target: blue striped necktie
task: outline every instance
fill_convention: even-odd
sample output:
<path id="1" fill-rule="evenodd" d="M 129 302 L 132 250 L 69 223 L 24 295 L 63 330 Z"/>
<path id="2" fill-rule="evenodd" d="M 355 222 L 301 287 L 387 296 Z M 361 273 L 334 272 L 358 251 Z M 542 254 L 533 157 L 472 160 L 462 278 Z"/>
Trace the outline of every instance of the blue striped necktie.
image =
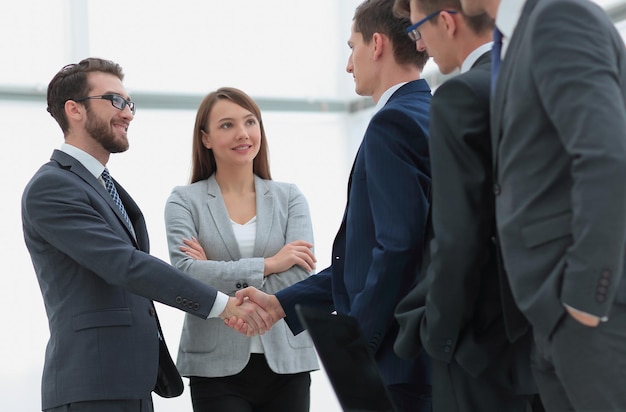
<path id="1" fill-rule="evenodd" d="M 493 46 L 491 52 L 492 59 L 491 68 L 491 91 L 492 95 L 494 94 L 501 61 L 502 38 L 502 34 L 496 26 L 493 33 Z"/>
<path id="2" fill-rule="evenodd" d="M 113 199 L 115 203 L 121 212 L 125 222 L 133 235 L 135 235 L 134 230 L 123 204 L 119 196 L 109 172 L 108 169 L 105 168 L 101 175 L 101 177 L 104 183 L 106 188 Z"/>

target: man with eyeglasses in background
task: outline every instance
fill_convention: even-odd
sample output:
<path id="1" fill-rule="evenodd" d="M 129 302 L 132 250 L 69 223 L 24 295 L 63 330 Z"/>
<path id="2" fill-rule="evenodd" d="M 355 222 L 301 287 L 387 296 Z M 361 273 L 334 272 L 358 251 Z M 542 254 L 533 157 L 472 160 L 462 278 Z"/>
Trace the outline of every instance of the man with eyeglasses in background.
<path id="1" fill-rule="evenodd" d="M 446 81 L 437 88 L 431 101 L 429 129 L 432 179 L 431 225 L 434 237 L 430 242 L 427 263 L 423 270 L 427 274 L 428 288 L 418 285 L 398 305 L 396 316 L 401 326 L 395 348 L 399 356 L 413 358 L 423 348 L 433 357 L 433 407 L 435 412 L 476 412 L 491 411 L 526 412 L 536 400 L 536 388 L 530 370 L 530 353 L 532 335 L 526 321 L 515 306 L 504 274 L 500 272 L 494 236 L 495 202 L 493 193 L 489 112 L 493 19 L 485 13 L 471 17 L 462 14 L 460 0 L 395 0 L 395 11 L 398 15 L 409 16 L 414 24 L 407 28 L 407 33 L 416 43 L 417 51 L 428 52 L 444 75 L 460 69 L 459 74 Z M 505 324 L 505 311 L 517 314 L 518 324 Z M 542 410 L 538 403 L 534 410 Z"/>
<path id="2" fill-rule="evenodd" d="M 182 381 L 166 347 L 152 299 L 203 318 L 237 316 L 247 334 L 262 333 L 271 326 L 272 318 L 250 301 L 238 307 L 234 300 L 149 254 L 149 241 L 143 214 L 128 193 L 112 178 L 105 167 L 112 153 L 124 152 L 129 147 L 127 130 L 135 112 L 135 105 L 129 98 L 122 84 L 123 74 L 120 66 L 108 60 L 89 58 L 62 68 L 47 86 L 48 110 L 63 130 L 65 143 L 52 154 L 51 161 L 40 168 L 25 188 L 22 200 L 22 215 L 24 236 L 40 286 L 49 322 L 50 336 L 46 351 L 42 383 L 42 410 L 58 412 L 149 412 L 153 410 L 151 392 L 167 397 L 178 396 L 183 392 Z"/>

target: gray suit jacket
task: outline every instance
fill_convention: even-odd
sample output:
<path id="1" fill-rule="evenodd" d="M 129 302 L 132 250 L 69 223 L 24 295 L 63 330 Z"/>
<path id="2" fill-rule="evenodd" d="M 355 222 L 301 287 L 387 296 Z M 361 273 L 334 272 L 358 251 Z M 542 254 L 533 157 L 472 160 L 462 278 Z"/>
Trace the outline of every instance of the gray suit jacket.
<path id="1" fill-rule="evenodd" d="M 626 241 L 626 54 L 623 41 L 605 12 L 594 3 L 584 0 L 527 0 L 502 65 L 492 104 L 492 126 L 497 223 L 504 261 L 516 302 L 536 330 L 547 336 L 564 312 L 564 304 L 601 317 L 609 315 L 613 301 L 626 303 L 626 288 L 622 280 Z"/>
<path id="2" fill-rule="evenodd" d="M 163 366 L 172 365 L 173 374 L 165 377 L 172 382 L 181 379 L 166 352 L 159 355 L 159 323 L 151 298 L 206 319 L 218 294 L 215 289 L 184 274 L 163 261 L 149 255 L 149 242 L 144 218 L 139 208 L 126 191 L 116 182 L 116 187 L 136 233 L 136 240 L 130 233 L 117 206 L 103 185 L 78 161 L 64 152 L 54 151 L 50 162 L 41 167 L 26 186 L 22 200 L 22 215 L 24 235 L 39 282 L 49 322 L 50 336 L 46 351 L 42 383 L 42 408 L 46 409 L 78 401 L 136 399 L 146 398 L 155 387 L 158 371 L 163 372 Z"/>
<path id="3" fill-rule="evenodd" d="M 446 362 L 454 360 L 471 376 L 494 380 L 518 393 L 530 393 L 536 391 L 530 370 L 529 357 L 531 338 L 527 330 L 509 341 L 509 327 L 505 323 L 505 313 L 516 308 L 504 283 L 505 274 L 499 272 L 496 247 L 493 241 L 495 230 L 491 143 L 489 123 L 490 75 L 491 59 L 488 51 L 478 59 L 471 70 L 454 77 L 442 84 L 433 95 L 430 108 L 429 143 L 433 183 L 432 187 L 431 220 L 434 237 L 427 248 L 422 271 L 427 275 L 398 305 L 395 315 L 401 327 L 394 348 L 401 357 L 414 358 L 423 347 L 433 358 Z M 475 392 L 473 402 L 480 398 Z M 435 394 L 439 387 L 435 384 L 433 390 Z"/>
<path id="4" fill-rule="evenodd" d="M 282 273 L 270 275 L 263 281 L 264 258 L 273 256 L 287 243 L 296 240 L 314 241 L 307 201 L 295 185 L 265 180 L 255 176 L 257 231 L 253 258 L 241 258 L 228 213 L 219 187 L 213 174 L 209 179 L 173 189 L 165 208 L 165 218 L 170 256 L 173 265 L 205 283 L 231 295 L 240 289 L 251 286 L 272 294 L 309 276 L 307 272 L 297 265 Z M 250 338 L 231 330 L 219 319 L 199 320 L 187 315 L 184 323 L 177 362 L 177 366 L 184 376 L 198 376 L 213 377 L 233 375 L 241 371 L 248 362 L 250 351 Z M 294 373 L 318 369 L 317 358 L 310 338 L 306 332 L 295 337 L 282 319 L 261 337 L 267 361 L 271 369 L 278 373 Z M 197 237 L 203 247 L 209 260 L 205 261 L 194 260 L 179 250 L 183 238 Z"/>

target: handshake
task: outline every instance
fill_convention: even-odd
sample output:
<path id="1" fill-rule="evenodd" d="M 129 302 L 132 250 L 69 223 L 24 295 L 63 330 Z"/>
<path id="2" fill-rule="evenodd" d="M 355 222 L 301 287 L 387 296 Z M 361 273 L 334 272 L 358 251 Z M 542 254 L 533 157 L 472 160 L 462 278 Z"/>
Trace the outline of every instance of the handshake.
<path id="1" fill-rule="evenodd" d="M 286 316 L 278 299 L 273 295 L 267 294 L 253 287 L 249 287 L 236 292 L 236 297 L 230 297 L 226 306 L 220 316 L 226 325 L 248 336 L 253 336 L 265 333 L 278 321 Z"/>

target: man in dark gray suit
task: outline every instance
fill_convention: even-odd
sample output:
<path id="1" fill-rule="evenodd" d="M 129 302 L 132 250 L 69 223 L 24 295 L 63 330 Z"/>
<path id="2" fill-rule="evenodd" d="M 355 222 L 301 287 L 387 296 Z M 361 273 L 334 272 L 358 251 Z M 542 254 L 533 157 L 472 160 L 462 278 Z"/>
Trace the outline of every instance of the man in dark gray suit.
<path id="1" fill-rule="evenodd" d="M 398 14 L 409 14 L 413 23 L 407 30 L 419 51 L 427 51 L 444 75 L 459 69 L 461 73 L 446 81 L 436 89 L 430 106 L 429 141 L 433 182 L 432 188 L 431 225 L 434 238 L 430 241 L 429 256 L 424 259 L 427 281 L 413 289 L 397 306 L 396 315 L 401 327 L 395 346 L 396 352 L 405 357 L 413 357 L 423 348 L 432 356 L 433 406 L 435 412 L 526 411 L 535 397 L 536 389 L 530 370 L 529 359 L 532 337 L 526 321 L 519 325 L 506 325 L 504 311 L 516 309 L 503 273 L 499 273 L 497 253 L 493 238 L 495 231 L 494 195 L 492 190 L 491 139 L 489 124 L 490 72 L 493 20 L 485 13 L 470 17 L 463 15 L 459 0 L 396 0 L 395 9 Z"/>
<path id="2" fill-rule="evenodd" d="M 626 53 L 622 39 L 607 15 L 597 4 L 583 0 L 461 0 L 465 12 L 471 15 L 485 11 L 496 18 L 496 25 L 503 36 L 503 56 L 491 105 L 497 228 L 506 270 L 516 302 L 533 327 L 536 343 L 531 365 L 547 411 L 625 411 L 626 406 L 626 286 L 623 277 L 626 240 Z"/>
<path id="3" fill-rule="evenodd" d="M 179 396 L 183 390 L 182 381 L 167 351 L 152 299 L 201 317 L 239 318 L 247 321 L 243 328 L 250 334 L 267 330 L 273 322 L 271 318 L 256 306 L 236 306 L 235 300 L 188 276 L 149 254 L 149 242 L 143 215 L 128 193 L 111 177 L 105 167 L 111 153 L 124 152 L 128 147 L 127 129 L 134 116 L 135 106 L 122 85 L 123 74 L 119 65 L 106 60 L 90 58 L 63 68 L 51 81 L 48 88 L 48 110 L 62 128 L 65 141 L 60 150 L 55 150 L 50 161 L 39 169 L 26 187 L 22 199 L 22 214 L 24 235 L 40 285 L 49 322 L 50 336 L 46 351 L 42 385 L 42 409 L 46 411 L 123 412 L 152 412 L 151 390 L 164 397 Z"/>

